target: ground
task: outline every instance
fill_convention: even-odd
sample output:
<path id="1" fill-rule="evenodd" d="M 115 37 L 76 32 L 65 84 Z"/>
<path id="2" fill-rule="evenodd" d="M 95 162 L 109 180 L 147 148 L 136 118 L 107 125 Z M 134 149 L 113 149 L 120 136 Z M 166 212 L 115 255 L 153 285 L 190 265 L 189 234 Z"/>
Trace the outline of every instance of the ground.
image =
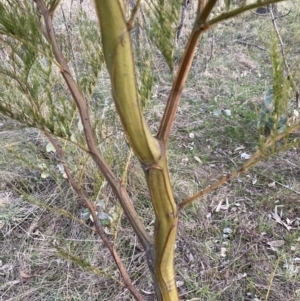
<path id="1" fill-rule="evenodd" d="M 181 213 L 176 248 L 176 273 L 181 300 L 234 301 L 257 301 L 300 300 L 300 161 L 298 145 L 267 159 L 232 181 L 186 207 Z M 47 166 L 58 165 L 56 154 L 46 151 L 47 142 L 36 129 L 22 129 L 16 122 L 0 117 L 0 170 L 0 300 L 58 300 L 114 300 L 118 301 L 133 300 L 118 282 L 119 275 L 107 250 L 91 231 L 92 221 L 84 218 L 84 207 L 76 201 L 76 196 L 61 174 L 52 177 L 42 173 L 40 169 L 31 167 L 31 162 L 46 162 Z M 272 65 L 270 57 L 270 49 L 275 37 L 270 15 L 259 16 L 253 11 L 233 20 L 226 21 L 207 33 L 201 41 L 187 83 L 172 133 L 168 157 L 175 197 L 178 203 L 238 168 L 246 161 L 247 156 L 255 152 L 260 135 L 257 125 L 267 92 L 272 85 Z M 83 179 L 84 188 L 89 197 L 95 197 L 95 191 L 101 191 L 96 200 L 112 218 L 113 222 L 103 225 L 110 239 L 115 239 L 117 248 L 135 284 L 147 300 L 154 300 L 153 288 L 142 249 L 124 216 L 119 215 L 120 210 L 111 191 L 92 165 Z M 156 132 L 171 85 L 171 78 L 162 58 L 158 57 L 156 61 L 155 82 L 151 100 L 145 109 L 145 115 L 152 131 Z M 130 161 L 128 173 L 128 190 L 149 231 L 153 231 L 153 215 L 142 171 L 134 156 Z M 299 6 L 295 5 L 293 11 L 283 18 L 278 18 L 278 26 L 285 48 L 288 63 L 294 75 L 299 65 Z M 102 143 L 107 158 L 117 173 L 121 174 L 128 151 L 125 146 L 120 147 L 111 142 Z M 184 30 L 175 50 L 175 58 L 180 58 L 194 11 L 190 9 Z M 291 93 L 289 105 L 291 123 L 297 109 L 295 96 Z M 112 118 L 106 128 L 106 135 L 120 129 L 118 121 Z M 278 14 L 287 14 L 286 6 L 280 6 Z M 113 107 L 108 104 L 107 116 L 113 115 Z M 300 133 L 295 133 L 289 136 L 290 141 L 297 139 Z M 26 165 L 16 154 L 29 158 Z M 111 152 L 117 152 L 117 159 L 112 159 Z M 124 137 L 120 131 L 116 140 Z M 102 93 L 109 95 L 109 90 Z"/>

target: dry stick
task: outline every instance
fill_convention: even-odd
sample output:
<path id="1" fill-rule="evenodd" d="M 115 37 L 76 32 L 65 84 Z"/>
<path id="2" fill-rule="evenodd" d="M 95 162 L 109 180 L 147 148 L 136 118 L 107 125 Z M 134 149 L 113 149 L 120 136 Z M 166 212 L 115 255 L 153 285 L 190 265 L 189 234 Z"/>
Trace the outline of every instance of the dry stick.
<path id="1" fill-rule="evenodd" d="M 143 298 L 132 283 L 130 278 L 116 250 L 114 245 L 108 239 L 104 231 L 100 225 L 94 206 L 90 200 L 86 196 L 75 180 L 72 176 L 66 162 L 65 158 L 64 153 L 58 144 L 51 135 L 46 132 L 44 132 L 45 135 L 49 140 L 54 147 L 63 164 L 64 170 L 67 176 L 69 182 L 73 188 L 76 192 L 80 199 L 88 208 L 93 218 L 95 226 L 96 232 L 109 250 L 112 256 L 124 281 L 124 285 L 138 301 L 143 301 Z"/>
<path id="2" fill-rule="evenodd" d="M 34 0 L 36 3 L 44 19 L 49 39 L 50 40 L 55 58 L 59 65 L 60 71 L 77 106 L 84 129 L 84 133 L 89 152 L 95 162 L 112 188 L 120 203 L 130 223 L 137 235 L 141 243 L 146 251 L 150 250 L 152 245 L 152 240 L 146 231 L 145 227 L 136 211 L 130 198 L 125 188 L 104 160 L 98 148 L 94 137 L 90 119 L 89 108 L 84 96 L 73 78 L 69 67 L 65 58 L 62 53 L 60 48 L 57 42 L 55 34 L 51 16 L 45 4 L 44 0 Z"/>
<path id="3" fill-rule="evenodd" d="M 264 144 L 261 149 L 257 150 L 251 157 L 240 169 L 235 171 L 228 175 L 224 176 L 215 183 L 206 187 L 206 188 L 200 191 L 194 195 L 188 198 L 181 202 L 178 206 L 178 210 L 180 210 L 197 199 L 206 195 L 212 191 L 218 188 L 224 184 L 232 180 L 241 174 L 247 172 L 248 169 L 255 165 L 259 162 L 265 159 L 264 151 L 275 143 L 275 142 L 285 138 L 292 133 L 300 129 L 300 124 L 296 124 L 284 132 L 274 137 L 271 136 Z M 287 149 L 285 147 L 278 150 L 277 152 Z"/>
<path id="4" fill-rule="evenodd" d="M 296 194 L 300 195 L 300 192 L 297 191 L 293 189 L 288 186 L 281 183 L 268 176 L 263 174 L 264 173 L 257 172 L 255 172 L 259 175 L 266 178 L 275 183 L 285 188 L 286 189 L 291 191 L 295 193 Z"/>

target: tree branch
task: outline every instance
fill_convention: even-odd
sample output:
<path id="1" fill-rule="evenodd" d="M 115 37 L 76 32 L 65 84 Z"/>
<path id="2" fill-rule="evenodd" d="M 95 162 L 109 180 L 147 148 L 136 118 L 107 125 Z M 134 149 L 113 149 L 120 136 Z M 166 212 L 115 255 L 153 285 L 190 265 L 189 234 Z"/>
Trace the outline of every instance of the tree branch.
<path id="1" fill-rule="evenodd" d="M 178 206 L 178 210 L 180 210 L 197 199 L 202 197 L 206 195 L 226 183 L 234 179 L 241 174 L 247 172 L 249 168 L 250 168 L 266 158 L 265 154 L 265 150 L 274 145 L 275 142 L 288 137 L 292 133 L 300 129 L 300 124 L 296 124 L 288 129 L 284 132 L 280 134 L 275 137 L 271 135 L 261 148 L 255 152 L 247 162 L 239 169 L 235 171 L 228 175 L 221 177 L 217 182 L 213 184 L 208 186 L 194 195 L 188 198 L 181 202 Z M 285 150 L 288 146 L 284 146 L 284 147 L 277 149 L 272 155 L 281 151 Z M 298 145 L 299 141 L 294 144 Z M 293 145 L 292 142 L 289 146 Z"/>
<path id="2" fill-rule="evenodd" d="M 286 0 L 263 0 L 259 1 L 259 0 L 258 1 L 252 4 L 247 5 L 239 7 L 230 11 L 222 13 L 216 17 L 208 21 L 205 25 L 209 27 L 221 22 L 222 21 L 232 18 L 242 13 L 259 7 L 264 6 L 275 3 L 284 1 Z"/>
<path id="3" fill-rule="evenodd" d="M 159 130 L 157 136 L 158 139 L 162 140 L 165 145 L 167 144 L 172 126 L 174 121 L 176 112 L 180 101 L 180 96 L 184 87 L 185 83 L 193 61 L 197 46 L 199 40 L 204 31 L 209 28 L 204 25 L 207 19 L 217 0 L 209 0 L 203 9 L 199 3 L 199 8 L 200 12 L 197 16 L 194 27 L 188 41 L 183 55 L 181 60 L 177 74 L 173 83 L 172 89 L 170 93 L 166 107 L 161 121 Z M 199 1 L 203 4 L 202 0 Z"/>
<path id="4" fill-rule="evenodd" d="M 70 184 L 76 192 L 80 199 L 86 206 L 89 210 L 93 218 L 95 226 L 96 232 L 101 239 L 109 250 L 117 266 L 124 281 L 125 286 L 138 301 L 143 301 L 143 298 L 132 283 L 130 278 L 116 250 L 114 245 L 108 239 L 104 231 L 100 225 L 98 217 L 96 213 L 95 208 L 91 201 L 85 195 L 82 190 L 76 182 L 74 178 L 73 178 L 67 165 L 64 153 L 58 144 L 53 137 L 46 132 L 44 134 L 49 140 L 55 149 L 62 162 L 64 169 Z"/>
<path id="5" fill-rule="evenodd" d="M 60 71 L 77 106 L 83 126 L 86 141 L 90 154 L 112 188 L 120 203 L 127 217 L 145 250 L 151 248 L 152 240 L 149 236 L 139 216 L 136 211 L 126 190 L 104 160 L 97 146 L 96 141 L 93 135 L 88 105 L 81 91 L 72 76 L 70 69 L 64 56 L 63 55 L 57 42 L 50 13 L 46 6 L 44 0 L 34 0 L 36 3 L 44 19 L 49 39 L 52 46 L 55 58 L 59 65 Z"/>

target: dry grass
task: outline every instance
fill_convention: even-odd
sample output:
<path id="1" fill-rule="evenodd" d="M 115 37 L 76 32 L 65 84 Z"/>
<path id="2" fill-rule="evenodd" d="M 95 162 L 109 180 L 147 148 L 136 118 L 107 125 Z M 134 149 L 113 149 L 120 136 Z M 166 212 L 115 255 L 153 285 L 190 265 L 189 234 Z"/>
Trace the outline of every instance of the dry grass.
<path id="1" fill-rule="evenodd" d="M 300 300 L 300 168 L 299 149 L 295 148 L 265 161 L 249 172 L 186 208 L 181 214 L 176 251 L 177 279 L 182 300 L 221 301 L 235 300 L 256 301 Z M 39 170 L 27 169 L 14 158 L 11 148 L 42 160 L 40 152 L 46 143 L 35 131 L 19 130 L 15 124 L 7 120 L 0 120 L 0 154 L 1 181 L 0 192 L 0 300 L 26 300 L 30 301 L 55 300 L 110 300 L 123 301 L 132 299 L 119 283 L 119 275 L 107 251 L 88 228 L 65 216 L 66 211 L 75 217 L 80 218 L 83 209 L 62 177 L 42 179 Z M 228 21 L 213 30 L 204 37 L 197 53 L 173 130 L 169 153 L 170 168 L 176 199 L 179 202 L 242 164 L 241 152 L 252 153 L 256 148 L 258 136 L 256 127 L 257 113 L 267 90 L 271 83 L 271 66 L 269 56 L 271 22 L 268 16 L 260 17 L 250 13 L 233 21 Z M 122 217 L 115 243 L 134 282 L 144 295 L 146 300 L 154 300 L 153 289 L 142 250 L 126 220 Z M 150 232 L 153 230 L 153 216 L 144 178 L 138 163 L 133 159 L 130 164 L 128 179 L 128 189 L 138 210 Z M 156 83 L 153 100 L 146 109 L 147 118 L 154 133 L 157 127 L 171 83 L 167 70 L 159 60 L 156 72 L 160 81 Z M 292 33 L 298 29 L 299 17 L 296 10 L 279 21 L 284 41 L 288 45 L 288 58 L 292 68 L 297 65 L 299 53 L 299 37 Z M 112 144 L 108 141 L 105 145 L 107 159 L 116 152 L 120 159 L 111 161 L 117 173 L 121 175 L 127 152 L 125 146 Z M 119 211 L 109 187 L 104 187 L 101 194 L 104 200 L 106 210 L 112 215 Z M 98 174 L 91 163 L 84 182 L 86 192 L 94 199 L 95 191 L 93 180 Z M 272 218 L 276 206 L 280 217 L 286 223 L 292 221 L 290 230 Z M 116 223 L 105 228 L 112 240 Z M 218 110 L 231 110 L 231 116 L 213 114 Z M 42 159 L 50 165 L 56 163 L 55 155 Z M 19 196 L 21 191 L 31 196 L 31 203 Z M 176 50 L 176 57 L 180 55 L 185 36 Z M 112 127 L 119 128 L 117 121 L 113 121 Z M 93 273 L 86 262 L 96 268 Z M 99 178 L 97 183 L 103 184 L 103 179 Z M 186 33 L 190 25 L 187 21 Z"/>

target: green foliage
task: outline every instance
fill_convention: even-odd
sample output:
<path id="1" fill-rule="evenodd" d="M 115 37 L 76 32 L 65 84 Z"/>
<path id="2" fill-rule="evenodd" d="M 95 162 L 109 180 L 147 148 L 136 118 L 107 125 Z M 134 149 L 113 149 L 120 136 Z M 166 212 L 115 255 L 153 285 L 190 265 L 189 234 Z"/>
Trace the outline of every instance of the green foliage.
<path id="1" fill-rule="evenodd" d="M 138 89 L 142 108 L 144 108 L 147 104 L 147 103 L 151 96 L 151 93 L 154 82 L 154 67 L 151 49 L 147 49 L 149 50 L 138 51 L 137 54 L 137 67 L 138 65 L 137 71 Z"/>
<path id="2" fill-rule="evenodd" d="M 104 58 L 101 47 L 100 42 L 100 36 L 98 27 L 97 23 L 89 19 L 86 13 L 82 10 L 80 10 L 77 15 L 76 22 L 78 29 L 78 33 L 76 37 L 72 37 L 73 40 L 76 39 L 77 43 L 75 44 L 73 53 L 76 53 L 76 57 L 81 55 L 80 59 L 75 59 L 77 66 L 77 70 L 79 79 L 79 84 L 82 91 L 86 96 L 90 97 L 93 95 L 98 79 L 100 73 L 104 62 Z"/>
<path id="3" fill-rule="evenodd" d="M 19 1 L 13 1 L 11 2 L 0 2 L 0 10 L 1 20 L 0 31 L 1 35 L 4 35 L 23 42 L 24 44 L 29 45 L 33 48 L 37 48 L 37 44 L 41 48 L 38 50 L 43 51 L 48 50 L 48 56 L 51 53 L 49 48 L 43 37 L 40 26 L 40 17 L 35 5 L 27 1 L 23 1 L 21 4 Z M 12 43 L 13 40 L 4 40 L 8 44 Z M 17 46 L 13 44 L 11 47 Z"/>
<path id="4" fill-rule="evenodd" d="M 270 54 L 273 67 L 272 69 L 273 87 L 268 90 L 264 99 L 262 107 L 259 113 L 257 126 L 260 131 L 266 134 L 272 132 L 275 136 L 278 133 L 282 133 L 286 128 L 287 123 L 288 119 L 289 110 L 288 105 L 290 101 L 290 91 L 291 85 L 288 79 L 284 76 L 284 72 L 283 63 L 280 57 L 278 50 L 278 45 L 277 41 L 274 37 L 271 52 Z"/>
<path id="5" fill-rule="evenodd" d="M 6 5 L 0 2 L 0 12 L 1 16 L 0 25 L 1 40 L 4 45 L 0 51 L 1 57 L 8 57 L 0 66 L 0 112 L 30 127 L 38 128 L 52 133 L 59 137 L 68 138 L 74 137 L 74 129 L 73 122 L 77 109 L 71 98 L 66 86 L 63 82 L 57 65 L 47 40 L 41 32 L 42 23 L 39 14 L 34 6 L 25 1 L 24 8 L 20 4 Z M 99 32 L 97 23 L 89 19 L 85 12 L 78 11 L 76 26 L 71 32 L 67 30 L 67 34 L 61 34 L 59 38 L 60 46 L 65 53 L 76 74 L 80 86 L 89 102 L 92 98 L 104 60 L 101 50 Z"/>
<path id="6" fill-rule="evenodd" d="M 150 9 L 146 8 L 146 13 L 149 19 L 149 25 L 144 25 L 149 37 L 152 42 L 158 49 L 164 57 L 171 71 L 173 70 L 173 60 L 176 31 L 177 23 L 182 1 L 172 0 L 147 0 L 146 2 Z"/>

